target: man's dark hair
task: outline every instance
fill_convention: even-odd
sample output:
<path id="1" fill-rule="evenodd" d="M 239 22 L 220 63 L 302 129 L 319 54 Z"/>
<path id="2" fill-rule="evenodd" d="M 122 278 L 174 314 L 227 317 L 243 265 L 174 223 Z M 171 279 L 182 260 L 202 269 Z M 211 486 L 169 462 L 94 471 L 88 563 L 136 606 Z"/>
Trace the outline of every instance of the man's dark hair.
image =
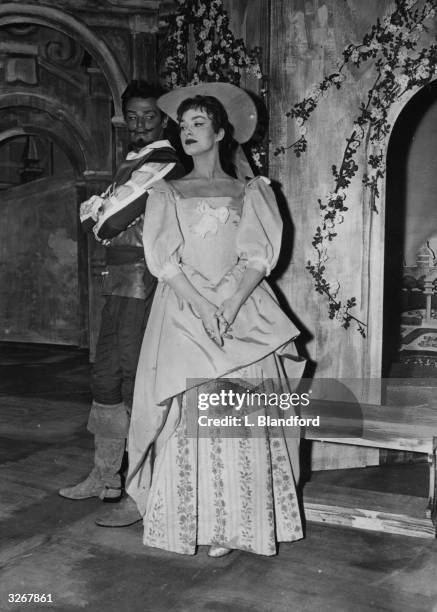
<path id="1" fill-rule="evenodd" d="M 133 98 L 144 98 L 142 99 L 152 98 L 157 99 L 165 93 L 165 89 L 158 84 L 152 84 L 142 80 L 132 80 L 123 93 L 121 97 L 123 114 L 126 115 L 126 107 L 128 102 Z"/>

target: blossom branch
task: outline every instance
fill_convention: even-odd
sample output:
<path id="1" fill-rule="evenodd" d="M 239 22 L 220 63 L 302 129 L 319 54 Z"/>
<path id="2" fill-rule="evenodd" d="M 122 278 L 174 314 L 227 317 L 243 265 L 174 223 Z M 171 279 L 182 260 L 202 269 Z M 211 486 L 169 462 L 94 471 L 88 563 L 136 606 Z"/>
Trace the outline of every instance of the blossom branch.
<path id="1" fill-rule="evenodd" d="M 392 13 L 377 21 L 365 36 L 360 44 L 350 44 L 343 52 L 343 62 L 339 65 L 338 72 L 326 77 L 302 100 L 294 105 L 285 115 L 295 119 L 301 137 L 288 146 L 277 147 L 273 154 L 278 155 L 291 148 L 297 157 L 307 150 L 306 123 L 316 109 L 322 96 L 334 85 L 338 88 L 342 87 L 344 67 L 350 62 L 357 67 L 372 59 L 377 72 L 376 78 L 367 93 L 366 103 L 361 103 L 359 116 L 355 120 L 353 130 L 346 142 L 339 168 L 333 164 L 334 190 L 326 196 L 326 203 L 318 200 L 322 224 L 316 228 L 312 244 L 317 253 L 316 262 L 309 261 L 306 267 L 313 279 L 316 292 L 323 294 L 328 298 L 329 318 L 338 318 L 343 328 L 348 328 L 354 321 L 360 334 L 365 337 L 366 324 L 350 312 L 357 305 L 355 296 L 346 300 L 339 299 L 340 284 L 337 280 L 337 290 L 333 292 L 326 278 L 326 264 L 329 259 L 328 246 L 337 235 L 336 226 L 344 221 L 344 214 L 348 209 L 345 205 L 350 185 L 359 168 L 353 156 L 368 133 L 370 143 L 379 147 L 379 151 L 369 153 L 367 161 L 368 170 L 363 175 L 362 182 L 370 191 L 370 204 L 372 212 L 377 212 L 376 200 L 380 197 L 379 185 L 385 174 L 384 161 L 384 143 L 390 132 L 391 127 L 387 120 L 391 106 L 409 90 L 422 86 L 429 82 L 437 72 L 437 47 L 434 43 L 422 50 L 413 58 L 410 53 L 417 49 L 421 34 L 425 29 L 424 22 L 434 16 L 437 5 L 437 0 L 425 0 L 419 11 L 419 0 L 396 0 L 396 8 Z"/>

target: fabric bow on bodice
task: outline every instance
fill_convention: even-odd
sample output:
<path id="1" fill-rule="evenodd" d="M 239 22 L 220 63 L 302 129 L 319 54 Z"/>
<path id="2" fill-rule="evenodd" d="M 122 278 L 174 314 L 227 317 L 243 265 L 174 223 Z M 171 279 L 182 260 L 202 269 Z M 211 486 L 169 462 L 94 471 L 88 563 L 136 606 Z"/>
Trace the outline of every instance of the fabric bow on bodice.
<path id="1" fill-rule="evenodd" d="M 193 233 L 203 238 L 209 233 L 212 234 L 216 234 L 218 230 L 218 226 L 219 222 L 225 224 L 229 217 L 229 209 L 225 206 L 215 208 L 210 206 L 205 200 L 201 200 L 195 209 L 202 215 L 199 221 L 191 227 Z"/>

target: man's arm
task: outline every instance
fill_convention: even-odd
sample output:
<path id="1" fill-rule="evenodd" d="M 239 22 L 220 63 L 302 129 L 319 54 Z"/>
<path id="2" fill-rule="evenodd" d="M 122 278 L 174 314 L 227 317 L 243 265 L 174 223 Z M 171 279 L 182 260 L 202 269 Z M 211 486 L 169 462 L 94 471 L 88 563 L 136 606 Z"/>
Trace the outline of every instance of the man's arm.
<path id="1" fill-rule="evenodd" d="M 144 213 L 144 204 L 143 200 L 147 190 L 154 183 L 162 177 L 168 174 L 174 167 L 176 163 L 150 163 L 145 164 L 133 172 L 129 180 L 111 190 L 112 185 L 100 196 L 94 195 L 80 205 L 80 219 L 82 227 L 85 231 L 93 230 L 98 241 L 111 238 L 123 231 Z M 126 206 L 131 206 L 132 211 L 138 210 L 138 214 L 131 219 L 125 218 L 119 227 L 114 228 L 117 232 L 110 236 L 105 235 L 106 231 L 101 231 L 101 226 L 114 215 Z"/>
<path id="2" fill-rule="evenodd" d="M 176 155 L 172 155 L 173 160 L 156 162 L 153 158 L 134 171 L 128 181 L 121 185 L 117 186 L 113 193 L 108 195 L 103 201 L 96 225 L 93 230 L 98 240 L 106 240 L 114 237 L 124 230 L 136 219 L 144 214 L 149 188 L 161 178 L 175 178 L 185 175 L 185 170 L 177 159 Z"/>

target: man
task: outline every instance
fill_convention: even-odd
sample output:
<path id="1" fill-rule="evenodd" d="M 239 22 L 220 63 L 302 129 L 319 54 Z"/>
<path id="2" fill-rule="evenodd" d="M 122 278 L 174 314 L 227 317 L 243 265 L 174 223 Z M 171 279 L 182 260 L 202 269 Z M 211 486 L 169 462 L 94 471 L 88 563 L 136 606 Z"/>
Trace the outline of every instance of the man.
<path id="1" fill-rule="evenodd" d="M 170 143 L 162 138 L 168 120 L 155 103 L 162 92 L 160 88 L 141 81 L 132 81 L 122 96 L 123 109 L 129 132 L 131 150 L 116 171 L 113 182 L 102 196 L 94 196 L 81 205 L 81 222 L 84 229 L 93 231 L 96 238 L 107 246 L 106 267 L 103 273 L 103 293 L 106 297 L 92 373 L 93 402 L 88 422 L 88 430 L 94 434 L 95 450 L 94 467 L 85 480 L 73 486 L 61 489 L 58 494 L 69 499 L 84 499 L 97 496 L 104 501 L 119 501 L 122 493 L 120 470 L 128 431 L 138 357 L 157 282 L 146 267 L 142 239 L 143 215 L 150 186 L 164 176 L 169 179 L 182 177 L 185 171 Z M 126 497 L 115 513 L 115 526 L 130 524 L 140 518 L 131 499 Z M 105 517 L 97 524 L 113 526 L 112 519 L 107 523 Z"/>

